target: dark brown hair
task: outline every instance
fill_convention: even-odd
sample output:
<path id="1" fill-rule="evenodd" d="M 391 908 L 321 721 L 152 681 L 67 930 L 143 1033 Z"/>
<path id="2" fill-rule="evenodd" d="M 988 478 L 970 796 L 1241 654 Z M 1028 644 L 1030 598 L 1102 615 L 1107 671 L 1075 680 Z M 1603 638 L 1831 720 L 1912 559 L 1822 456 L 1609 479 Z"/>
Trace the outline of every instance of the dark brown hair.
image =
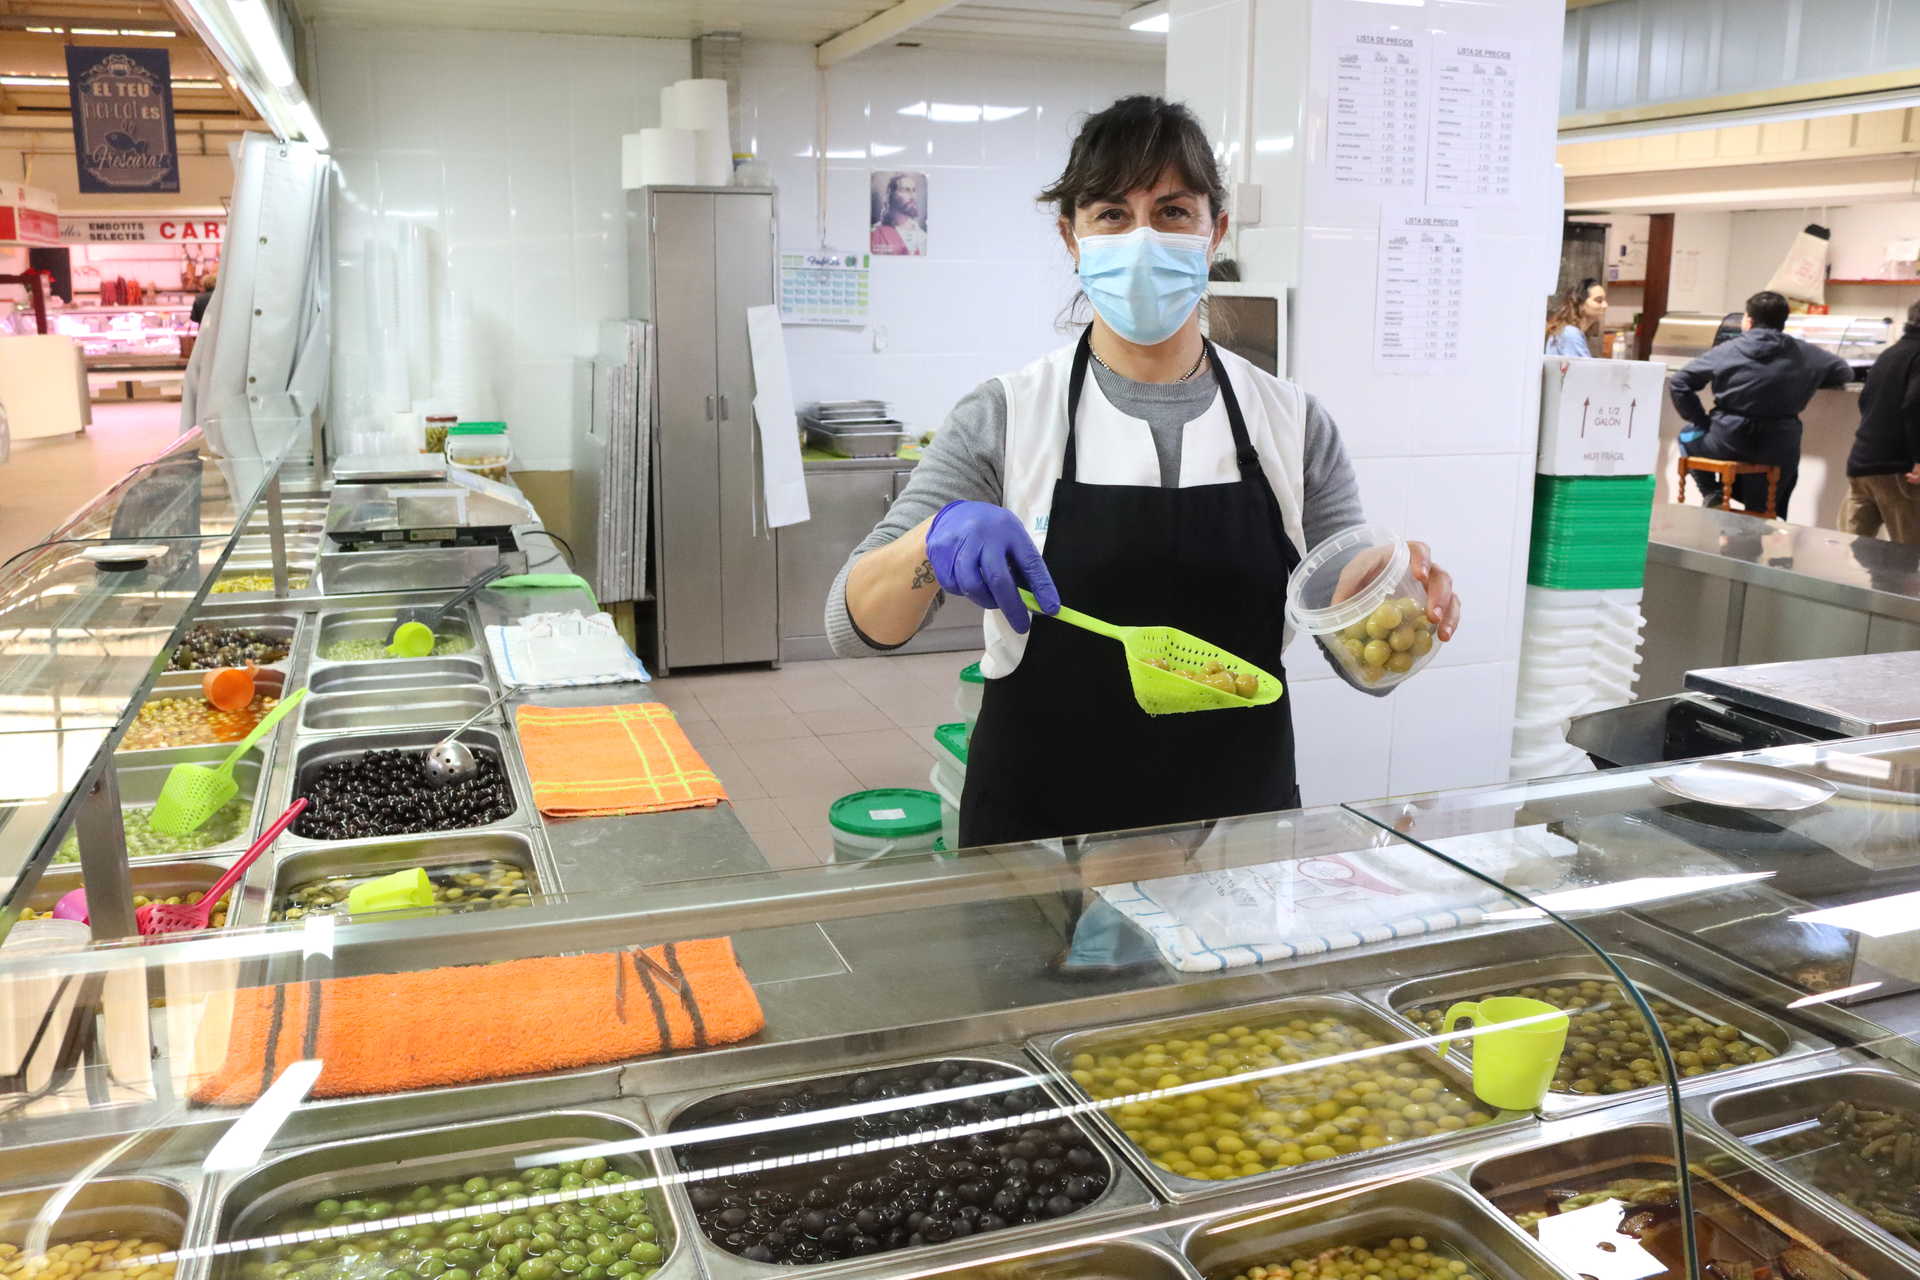
<path id="1" fill-rule="evenodd" d="M 1751 318 L 1754 326 L 1778 330 L 1783 329 L 1790 313 L 1790 305 L 1785 297 L 1778 292 L 1764 290 L 1748 297 L 1745 306 L 1745 314 Z"/>
<path id="2" fill-rule="evenodd" d="M 1546 336 L 1549 340 L 1563 327 L 1570 326 L 1582 332 L 1591 332 L 1591 327 L 1581 314 L 1591 289 L 1604 283 L 1596 278 L 1584 278 L 1575 285 L 1570 286 L 1559 294 L 1550 308 L 1546 324 Z"/>
<path id="3" fill-rule="evenodd" d="M 1171 168 L 1189 188 L 1208 197 L 1213 220 L 1225 210 L 1226 194 L 1212 150 L 1200 121 L 1187 107 L 1148 94 L 1124 97 L 1086 119 L 1072 145 L 1065 171 L 1037 197 L 1070 222 L 1078 208 L 1099 200 L 1118 200 L 1131 191 L 1152 187 Z"/>

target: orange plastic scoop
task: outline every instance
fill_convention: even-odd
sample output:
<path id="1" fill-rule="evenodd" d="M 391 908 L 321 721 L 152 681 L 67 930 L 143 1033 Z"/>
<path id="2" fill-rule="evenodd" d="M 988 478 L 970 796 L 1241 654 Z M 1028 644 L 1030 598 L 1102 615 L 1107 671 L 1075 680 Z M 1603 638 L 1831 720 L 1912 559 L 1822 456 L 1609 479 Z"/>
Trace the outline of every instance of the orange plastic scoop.
<path id="1" fill-rule="evenodd" d="M 224 668 L 207 671 L 202 677 L 203 695 L 208 703 L 222 711 L 238 711 L 250 705 L 255 695 L 255 664 L 250 662 L 245 668 Z"/>

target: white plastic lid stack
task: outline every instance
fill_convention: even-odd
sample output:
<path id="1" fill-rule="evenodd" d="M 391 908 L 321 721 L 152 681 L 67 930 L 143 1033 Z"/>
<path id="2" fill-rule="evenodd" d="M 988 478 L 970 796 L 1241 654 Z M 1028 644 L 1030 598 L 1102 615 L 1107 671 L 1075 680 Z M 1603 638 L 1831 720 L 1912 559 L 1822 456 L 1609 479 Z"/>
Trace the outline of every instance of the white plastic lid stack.
<path id="1" fill-rule="evenodd" d="M 1510 777 L 1533 779 L 1593 769 L 1585 753 L 1565 742 L 1568 721 L 1575 716 L 1631 702 L 1637 681 L 1644 622 L 1640 589 L 1568 591 L 1528 586 L 1523 614 L 1523 639 L 1510 760 Z"/>

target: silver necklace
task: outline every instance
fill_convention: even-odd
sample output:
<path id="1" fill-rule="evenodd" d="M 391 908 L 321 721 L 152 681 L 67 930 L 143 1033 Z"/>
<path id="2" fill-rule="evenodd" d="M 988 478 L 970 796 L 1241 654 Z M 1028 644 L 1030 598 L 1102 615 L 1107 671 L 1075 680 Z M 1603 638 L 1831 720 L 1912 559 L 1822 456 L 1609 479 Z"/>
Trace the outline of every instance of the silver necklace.
<path id="1" fill-rule="evenodd" d="M 1206 349 L 1204 344 L 1200 355 L 1191 369 L 1179 378 L 1174 380 L 1175 383 L 1186 382 L 1198 374 L 1206 361 Z M 1094 360 L 1104 369 L 1118 377 L 1126 377 L 1119 374 L 1089 346 L 1089 352 Z"/>

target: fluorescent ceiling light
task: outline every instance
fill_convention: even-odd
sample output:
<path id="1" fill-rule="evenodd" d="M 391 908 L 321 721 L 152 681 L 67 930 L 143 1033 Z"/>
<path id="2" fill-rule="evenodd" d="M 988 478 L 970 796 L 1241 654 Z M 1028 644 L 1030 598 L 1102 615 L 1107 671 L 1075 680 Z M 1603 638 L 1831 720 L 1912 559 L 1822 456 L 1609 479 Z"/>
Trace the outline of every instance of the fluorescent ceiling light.
<path id="1" fill-rule="evenodd" d="M 10 74 L 0 74 L 0 86 L 27 88 L 65 88 L 70 85 L 66 76 Z M 194 79 L 175 79 L 170 82 L 174 90 L 197 91 L 217 91 L 222 87 L 219 81 Z"/>
<path id="2" fill-rule="evenodd" d="M 937 123 L 974 123 L 982 121 L 995 122 L 1014 118 L 1027 112 L 1030 108 L 1022 107 L 919 101 L 897 110 L 897 114 L 926 118 Z"/>
<path id="3" fill-rule="evenodd" d="M 1920 107 L 1920 90 L 1909 87 L 1816 101 L 1805 101 L 1614 124 L 1560 130 L 1556 139 L 1562 143 L 1631 138 L 1738 126 Z"/>
<path id="4" fill-rule="evenodd" d="M 1167 0 L 1153 0 L 1128 11 L 1122 18 L 1132 30 L 1154 34 L 1166 34 L 1170 29 L 1170 14 Z"/>
<path id="5" fill-rule="evenodd" d="M 321 151 L 327 151 L 330 145 L 329 140 L 310 103 L 303 99 L 293 106 L 291 115 L 293 125 L 304 141 Z"/>
<path id="6" fill-rule="evenodd" d="M 883 157 L 897 154 L 905 150 L 904 146 L 889 144 L 872 144 L 869 149 L 874 157 Z"/>
<path id="7" fill-rule="evenodd" d="M 244 41 L 265 78 L 276 88 L 285 88 L 297 84 L 297 77 L 283 45 L 274 20 L 263 0 L 229 0 L 228 7 Z"/>
<path id="8" fill-rule="evenodd" d="M 987 122 L 996 122 L 1014 118 L 1026 113 L 1029 107 L 1015 107 L 997 106 L 989 104 L 982 108 L 982 118 Z"/>

